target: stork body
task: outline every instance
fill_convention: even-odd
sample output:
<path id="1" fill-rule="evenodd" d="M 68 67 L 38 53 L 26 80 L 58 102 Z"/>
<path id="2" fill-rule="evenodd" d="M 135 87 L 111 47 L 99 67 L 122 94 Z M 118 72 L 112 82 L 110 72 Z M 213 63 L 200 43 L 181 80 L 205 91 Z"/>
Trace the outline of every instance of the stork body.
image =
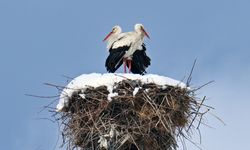
<path id="1" fill-rule="evenodd" d="M 130 72 L 139 74 L 143 74 L 147 71 L 144 70 L 150 65 L 150 59 L 146 54 L 146 48 L 144 43 L 143 42 L 145 36 L 149 37 L 144 28 L 142 24 L 136 24 L 135 26 L 135 30 L 134 32 L 118 33 L 113 31 L 116 26 L 114 27 L 112 31 L 104 40 L 107 40 L 107 47 L 110 53 L 107 59 L 106 60 L 106 65 L 105 63 L 108 72 L 115 72 L 123 63 L 124 69 L 125 74 L 126 72 L 126 67 L 128 67 L 129 71 Z"/>

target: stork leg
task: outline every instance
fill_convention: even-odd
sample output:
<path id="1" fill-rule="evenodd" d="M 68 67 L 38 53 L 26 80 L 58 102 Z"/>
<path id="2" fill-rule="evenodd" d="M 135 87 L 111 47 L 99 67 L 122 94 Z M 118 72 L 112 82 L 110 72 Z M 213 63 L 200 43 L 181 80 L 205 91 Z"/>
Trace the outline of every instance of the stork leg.
<path id="1" fill-rule="evenodd" d="M 129 68 L 128 66 L 129 72 L 130 74 L 131 72 L 131 61 L 133 60 L 129 59 L 128 58 L 128 62 Z"/>
<path id="2" fill-rule="evenodd" d="M 128 72 L 126 70 L 126 65 L 127 61 L 125 57 L 123 60 L 124 72 L 124 73 Z"/>

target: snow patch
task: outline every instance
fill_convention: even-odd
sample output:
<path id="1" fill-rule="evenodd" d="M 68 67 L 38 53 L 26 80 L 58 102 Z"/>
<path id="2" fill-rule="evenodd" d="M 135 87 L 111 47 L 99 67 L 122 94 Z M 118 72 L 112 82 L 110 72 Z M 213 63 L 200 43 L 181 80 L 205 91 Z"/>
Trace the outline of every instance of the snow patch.
<path id="1" fill-rule="evenodd" d="M 118 93 L 109 93 L 108 96 L 108 100 L 111 101 L 112 99 L 112 97 L 118 96 Z"/>
<path id="2" fill-rule="evenodd" d="M 133 92 L 133 96 L 135 96 L 138 92 L 140 88 L 141 87 L 135 87 L 135 88 Z"/>
<path id="3" fill-rule="evenodd" d="M 100 148 L 108 149 L 108 144 L 107 140 L 104 136 L 100 136 L 100 140 L 99 138 L 98 143 L 100 143 Z"/>
<path id="4" fill-rule="evenodd" d="M 109 91 L 108 100 L 112 100 L 112 96 L 113 97 L 118 95 L 118 93 L 113 93 L 114 84 L 126 79 L 135 80 L 139 80 L 143 83 L 145 84 L 150 83 L 154 83 L 158 85 L 163 87 L 167 85 L 173 86 L 177 86 L 182 88 L 186 88 L 186 84 L 180 81 L 172 79 L 168 77 L 158 75 L 154 74 L 141 75 L 137 74 L 133 74 L 113 73 L 107 73 L 103 74 L 97 73 L 92 73 L 90 74 L 83 74 L 77 77 L 70 82 L 63 90 L 60 96 L 60 98 L 59 102 L 57 106 L 57 111 L 61 111 L 65 106 L 68 106 L 69 99 L 75 91 L 77 91 L 81 90 L 82 92 L 83 93 L 87 87 L 93 87 L 95 88 L 101 86 L 106 86 L 108 91 Z M 139 89 L 135 88 L 133 95 L 135 96 Z M 81 97 L 85 97 L 84 93 L 83 95 L 80 95 Z"/>
<path id="5" fill-rule="evenodd" d="M 84 99 L 85 99 L 85 94 L 79 94 L 79 96 Z"/>

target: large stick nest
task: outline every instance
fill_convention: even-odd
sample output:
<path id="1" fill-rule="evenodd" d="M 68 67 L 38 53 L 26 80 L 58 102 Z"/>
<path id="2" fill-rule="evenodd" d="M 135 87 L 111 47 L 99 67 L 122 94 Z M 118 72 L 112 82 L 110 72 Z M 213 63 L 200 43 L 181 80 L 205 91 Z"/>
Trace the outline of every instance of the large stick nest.
<path id="1" fill-rule="evenodd" d="M 78 148 L 83 149 L 102 149 L 123 150 L 127 149 L 160 150 L 173 150 L 177 148 L 177 136 L 184 136 L 184 131 L 187 131 L 191 127 L 194 120 L 200 112 L 199 111 L 203 101 L 195 100 L 194 91 L 187 88 L 183 88 L 171 86 L 162 87 L 153 83 L 147 84 L 143 84 L 139 81 L 126 79 L 116 84 L 113 91 L 114 92 L 118 93 L 118 96 L 112 97 L 112 101 L 108 101 L 108 95 L 109 93 L 106 86 L 101 86 L 96 88 L 88 87 L 85 91 L 81 90 L 75 91 L 69 101 L 68 107 L 62 112 L 58 113 L 60 115 L 59 119 L 63 126 L 62 131 L 64 142 L 68 149 L 73 149 Z M 133 93 L 134 89 L 139 87 L 139 91 L 134 96 Z"/>

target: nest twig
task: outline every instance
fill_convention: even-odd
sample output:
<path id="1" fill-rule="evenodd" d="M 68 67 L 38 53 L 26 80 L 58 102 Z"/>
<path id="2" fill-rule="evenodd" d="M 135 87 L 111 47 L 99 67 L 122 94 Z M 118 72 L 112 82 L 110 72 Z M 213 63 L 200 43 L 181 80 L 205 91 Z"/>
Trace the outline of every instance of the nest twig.
<path id="1" fill-rule="evenodd" d="M 83 91 L 81 90 L 75 91 L 69 101 L 68 107 L 62 112 L 58 113 L 59 117 L 58 118 L 63 126 L 62 132 L 63 134 L 64 144 L 70 149 L 80 148 L 81 149 L 98 149 L 123 150 L 127 149 L 156 150 L 175 150 L 177 146 L 176 138 L 180 136 L 187 138 L 191 129 L 194 125 L 194 121 L 198 121 L 198 126 L 200 125 L 202 115 L 200 107 L 207 107 L 203 103 L 205 99 L 200 101 L 195 96 L 195 92 L 189 89 L 171 86 L 162 87 L 153 83 L 143 84 L 140 81 L 127 79 L 115 84 L 113 92 L 118 93 L 118 96 L 113 97 L 111 102 L 107 99 L 109 93 L 106 86 L 101 86 L 96 88 L 90 87 Z M 139 91 L 133 96 L 134 89 L 139 87 Z"/>

